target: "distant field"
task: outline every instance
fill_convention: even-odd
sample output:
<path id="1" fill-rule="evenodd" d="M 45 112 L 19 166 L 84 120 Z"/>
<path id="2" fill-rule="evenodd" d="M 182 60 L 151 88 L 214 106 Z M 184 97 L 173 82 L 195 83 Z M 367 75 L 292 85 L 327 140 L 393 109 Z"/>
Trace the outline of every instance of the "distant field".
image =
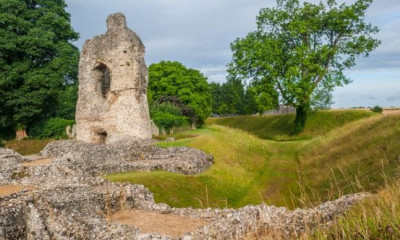
<path id="1" fill-rule="evenodd" d="M 384 109 L 383 112 L 384 115 L 400 115 L 400 109 Z"/>

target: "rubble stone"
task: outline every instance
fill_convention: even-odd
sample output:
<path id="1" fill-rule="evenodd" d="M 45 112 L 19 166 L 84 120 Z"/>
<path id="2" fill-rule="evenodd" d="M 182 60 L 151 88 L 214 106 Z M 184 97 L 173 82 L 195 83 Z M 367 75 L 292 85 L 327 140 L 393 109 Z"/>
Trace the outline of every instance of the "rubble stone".
<path id="1" fill-rule="evenodd" d="M 50 144 L 42 151 L 42 155 L 55 157 L 55 160 L 47 165 L 22 168 L 20 164 L 39 158 L 39 156 L 24 158 L 10 149 L 0 148 L 0 162 L 3 166 L 0 171 L 0 185 L 13 184 L 35 186 L 29 190 L 25 190 L 6 196 L 0 197 L 0 239 L 147 239 L 241 239 L 250 234 L 269 230 L 280 233 L 283 238 L 300 236 L 305 230 L 329 223 L 357 202 L 370 195 L 363 193 L 345 196 L 337 200 L 324 203 L 314 208 L 290 210 L 282 207 L 268 206 L 264 204 L 236 209 L 208 209 L 174 208 L 162 203 L 155 203 L 152 193 L 142 185 L 122 183 L 112 183 L 96 175 L 131 168 L 124 164 L 125 161 L 159 161 L 163 156 L 165 160 L 178 152 L 183 153 L 185 157 L 175 158 L 176 165 L 180 161 L 187 161 L 183 158 L 203 159 L 206 163 L 209 159 L 206 154 L 188 149 L 159 149 L 150 145 L 137 142 L 118 143 L 107 145 L 84 144 L 72 141 L 60 141 Z M 179 237 L 163 236 L 158 233 L 146 233 L 135 227 L 107 220 L 109 216 L 115 212 L 133 209 L 149 211 L 161 214 L 171 214 L 204 220 L 205 226 Z M 24 169 L 25 173 L 13 178 L 9 173 Z M 177 169 L 171 165 L 165 169 L 173 171 Z M 118 165 L 125 166 L 119 169 Z"/>

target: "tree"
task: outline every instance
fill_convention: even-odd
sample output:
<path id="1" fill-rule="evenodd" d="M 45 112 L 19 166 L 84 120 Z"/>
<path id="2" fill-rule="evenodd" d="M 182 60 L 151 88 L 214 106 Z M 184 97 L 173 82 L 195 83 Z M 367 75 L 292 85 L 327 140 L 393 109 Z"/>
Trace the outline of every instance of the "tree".
<path id="1" fill-rule="evenodd" d="M 160 98 L 164 98 L 167 96 L 175 96 L 187 107 L 193 110 L 195 117 L 191 119 L 194 124 L 202 125 L 204 121 L 211 113 L 211 95 L 210 88 L 207 82 L 207 78 L 197 70 L 187 68 L 182 64 L 178 62 L 162 61 L 159 63 L 150 65 L 149 70 L 149 92 L 148 96 L 150 102 L 156 101 Z"/>
<path id="2" fill-rule="evenodd" d="M 250 86 L 249 88 L 248 86 L 245 92 L 244 103 L 244 114 L 248 115 L 251 114 L 262 113 L 263 111 L 263 105 L 260 105 L 257 101 L 256 96 L 256 92 L 253 87 Z"/>
<path id="3" fill-rule="evenodd" d="M 245 96 L 244 87 L 240 80 L 233 79 L 229 79 L 224 84 L 212 83 L 210 84 L 212 97 L 213 101 L 212 102 L 213 109 L 213 113 L 222 114 L 244 114 L 245 110 L 244 109 L 244 100 Z"/>
<path id="4" fill-rule="evenodd" d="M 327 0 L 318 4 L 306 3 L 300 4 L 299 0 L 277 0 L 277 6 L 273 8 L 265 8 L 261 10 L 257 18 L 257 30 L 250 33 L 244 38 L 235 40 L 231 45 L 234 57 L 228 67 L 230 75 L 239 79 L 252 81 L 259 94 L 263 92 L 265 99 L 264 104 L 272 106 L 274 101 L 292 105 L 296 107 L 295 132 L 300 132 L 304 127 L 312 102 L 317 98 L 329 97 L 329 93 L 336 87 L 350 83 L 350 79 L 342 72 L 356 65 L 356 56 L 362 55 L 366 56 L 378 46 L 380 41 L 372 37 L 379 29 L 365 22 L 365 13 L 373 0 L 356 0 L 353 5 L 339 4 L 334 0 Z"/>
<path id="5" fill-rule="evenodd" d="M 232 114 L 244 114 L 244 99 L 245 95 L 244 90 L 244 86 L 240 80 L 233 78 L 228 78 L 227 82 L 223 84 L 223 86 L 222 87 L 226 89 L 226 92 L 224 98 L 226 102 L 226 103 L 229 107 L 229 113 Z"/>
<path id="6" fill-rule="evenodd" d="M 222 86 L 221 84 L 213 82 L 212 82 L 208 85 L 210 85 L 210 89 L 212 98 L 212 113 L 217 114 L 222 114 L 219 109 L 219 108 L 224 102 L 222 91 L 223 91 Z"/>
<path id="7" fill-rule="evenodd" d="M 77 77 L 77 67 L 79 59 L 79 50 L 69 42 L 78 39 L 78 35 L 70 25 L 70 15 L 65 11 L 66 5 L 64 0 L 0 0 L 0 127 L 17 129 L 17 136 L 26 138 L 26 129 L 32 122 L 55 113 L 59 100 L 58 95 L 71 84 L 75 84 Z"/>
<path id="8" fill-rule="evenodd" d="M 76 104 L 78 96 L 78 84 L 70 84 L 65 86 L 60 92 L 58 96 L 58 106 L 55 113 L 55 117 L 72 120 L 76 118 L 75 117 Z"/>

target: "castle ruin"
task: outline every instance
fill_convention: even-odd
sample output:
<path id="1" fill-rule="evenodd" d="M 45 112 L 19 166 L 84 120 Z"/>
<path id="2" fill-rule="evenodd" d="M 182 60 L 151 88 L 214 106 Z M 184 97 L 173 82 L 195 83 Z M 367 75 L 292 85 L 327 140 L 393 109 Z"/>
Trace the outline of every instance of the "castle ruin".
<path id="1" fill-rule="evenodd" d="M 79 89 L 76 113 L 77 140 L 92 143 L 111 143 L 126 138 L 148 139 L 152 137 L 147 97 L 148 73 L 144 58 L 145 48 L 139 36 L 127 27 L 126 18 L 121 12 L 109 16 L 107 20 L 107 33 L 85 41 L 81 55 L 79 69 Z"/>

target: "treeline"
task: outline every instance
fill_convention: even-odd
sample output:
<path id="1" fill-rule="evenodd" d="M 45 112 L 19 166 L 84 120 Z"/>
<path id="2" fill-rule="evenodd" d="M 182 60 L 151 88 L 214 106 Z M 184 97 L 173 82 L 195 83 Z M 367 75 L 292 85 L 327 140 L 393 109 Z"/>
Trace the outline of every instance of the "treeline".
<path id="1" fill-rule="evenodd" d="M 202 73 L 197 70 L 185 67 L 182 63 L 170 61 L 162 61 L 149 66 L 149 81 L 148 96 L 151 118 L 158 127 L 167 131 L 173 128 L 186 126 L 197 127 L 202 126 L 206 118 L 213 114 L 218 116 L 231 115 L 242 115 L 258 113 L 263 110 L 256 101 L 256 93 L 252 87 L 246 87 L 238 80 L 230 79 L 225 83 L 221 84 L 217 83 L 208 83 L 206 78 Z"/>
<path id="2" fill-rule="evenodd" d="M 240 80 L 230 79 L 223 83 L 216 83 L 214 82 L 210 83 L 210 87 L 212 98 L 212 113 L 215 115 L 243 115 L 254 114 L 262 111 L 262 110 L 257 103 L 255 97 L 256 93 L 252 87 L 245 88 L 244 84 Z"/>

